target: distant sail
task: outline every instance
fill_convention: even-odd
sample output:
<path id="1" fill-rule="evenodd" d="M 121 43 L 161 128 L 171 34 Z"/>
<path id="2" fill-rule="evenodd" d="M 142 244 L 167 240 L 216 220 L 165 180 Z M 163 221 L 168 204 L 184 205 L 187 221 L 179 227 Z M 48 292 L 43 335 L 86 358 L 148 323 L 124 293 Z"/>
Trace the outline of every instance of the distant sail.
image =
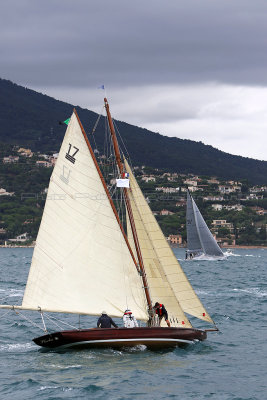
<path id="1" fill-rule="evenodd" d="M 187 205 L 186 218 L 187 240 L 187 245 L 188 251 L 192 251 L 193 252 L 198 253 L 202 252 L 202 244 L 201 244 L 196 224 L 195 216 L 192 198 L 190 195 L 189 191 L 187 191 Z"/>
<path id="2" fill-rule="evenodd" d="M 187 230 L 187 243 L 188 253 L 191 253 L 195 255 L 205 254 L 205 255 L 217 257 L 222 257 L 223 253 L 221 249 L 214 238 L 201 214 L 194 200 L 188 190 L 187 195 L 187 214 L 186 218 Z"/>

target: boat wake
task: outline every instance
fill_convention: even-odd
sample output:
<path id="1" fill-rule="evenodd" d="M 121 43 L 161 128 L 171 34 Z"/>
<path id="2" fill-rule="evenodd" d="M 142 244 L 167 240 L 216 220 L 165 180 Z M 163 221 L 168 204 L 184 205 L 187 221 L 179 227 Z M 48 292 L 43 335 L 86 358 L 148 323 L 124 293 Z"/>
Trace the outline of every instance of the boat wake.
<path id="1" fill-rule="evenodd" d="M 124 350 L 125 350 L 132 353 L 133 352 L 139 352 L 146 351 L 147 350 L 147 346 L 143 345 L 137 345 L 133 347 L 125 347 Z"/>
<path id="2" fill-rule="evenodd" d="M 211 256 L 204 254 L 200 254 L 202 255 L 197 256 L 192 259 L 188 259 L 188 261 L 219 261 L 224 260 L 228 257 L 224 254 L 223 256 L 216 257 L 218 256 Z"/>

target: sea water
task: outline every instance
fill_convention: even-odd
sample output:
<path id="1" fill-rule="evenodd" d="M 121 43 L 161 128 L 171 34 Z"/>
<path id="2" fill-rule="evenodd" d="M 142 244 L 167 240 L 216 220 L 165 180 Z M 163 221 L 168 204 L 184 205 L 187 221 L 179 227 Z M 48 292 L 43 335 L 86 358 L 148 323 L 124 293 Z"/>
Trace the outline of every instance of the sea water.
<path id="1" fill-rule="evenodd" d="M 173 249 L 197 293 L 220 330 L 220 333 L 210 333 L 206 341 L 168 351 L 148 351 L 145 346 L 121 351 L 109 349 L 101 350 L 82 350 L 48 351 L 35 346 L 31 339 L 42 334 L 42 322 L 39 313 L 24 312 L 18 316 L 14 311 L 0 310 L 0 399 L 124 399 L 195 399 L 238 400 L 267 399 L 267 249 L 241 249 L 233 251 L 233 255 L 222 261 L 184 261 L 184 249 Z M 1 281 L 0 286 L 1 303 L 12 304 L 21 304 L 22 298 L 32 256 L 32 249 L 12 248 L 0 248 Z M 96 317 L 83 317 L 80 322 L 82 328 L 95 326 Z M 72 315 L 67 322 L 78 325 L 78 317 Z"/>

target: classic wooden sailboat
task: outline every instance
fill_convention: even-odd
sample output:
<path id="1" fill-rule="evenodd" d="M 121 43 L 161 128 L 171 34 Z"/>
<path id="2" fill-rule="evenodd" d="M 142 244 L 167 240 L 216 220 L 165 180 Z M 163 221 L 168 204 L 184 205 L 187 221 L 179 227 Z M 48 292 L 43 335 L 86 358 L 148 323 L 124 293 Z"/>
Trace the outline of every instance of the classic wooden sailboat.
<path id="1" fill-rule="evenodd" d="M 187 191 L 187 206 L 186 217 L 187 239 L 187 244 L 186 259 L 192 259 L 198 257 L 210 257 L 220 259 L 224 258 L 224 254 L 213 236 L 200 212 L 194 200 L 189 191 Z"/>
<path id="2" fill-rule="evenodd" d="M 205 339 L 209 330 L 218 330 L 197 296 L 167 242 L 142 193 L 127 161 L 121 156 L 107 100 L 105 99 L 107 116 L 118 168 L 118 174 L 121 178 L 126 171 L 129 175 L 130 187 L 122 189 L 127 213 L 127 235 L 126 235 L 89 141 L 75 110 L 71 118 L 51 177 L 45 206 L 23 299 L 21 306 L 1 305 L 0 308 L 11 308 L 15 310 L 30 310 L 39 311 L 44 323 L 44 315 L 49 312 L 99 316 L 103 308 L 112 317 L 122 317 L 125 309 L 130 308 L 137 319 L 146 323 L 145 327 L 109 329 L 98 328 L 86 329 L 76 329 L 48 333 L 44 324 L 46 334 L 32 340 L 38 345 L 49 348 L 76 347 L 108 347 L 144 345 L 150 348 L 168 347 Z M 164 304 L 169 314 L 171 327 L 167 327 L 165 321 L 159 327 L 155 321 L 152 304 L 157 301 Z M 187 314 L 214 325 L 213 329 L 204 330 L 193 328 L 188 318 Z"/>

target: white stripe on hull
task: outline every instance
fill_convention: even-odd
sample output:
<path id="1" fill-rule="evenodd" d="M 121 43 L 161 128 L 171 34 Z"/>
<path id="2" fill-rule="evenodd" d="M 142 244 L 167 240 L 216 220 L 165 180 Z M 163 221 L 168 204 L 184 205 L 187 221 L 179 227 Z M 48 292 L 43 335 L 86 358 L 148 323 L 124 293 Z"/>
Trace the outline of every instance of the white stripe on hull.
<path id="1" fill-rule="evenodd" d="M 95 340 L 83 341 L 75 342 L 64 345 L 58 346 L 58 348 L 64 348 L 83 345 L 98 344 L 100 345 L 105 344 L 113 344 L 115 345 L 120 343 L 124 343 L 125 346 L 130 345 L 130 346 L 144 344 L 142 345 L 151 344 L 156 344 L 156 342 L 166 343 L 167 345 L 170 344 L 175 345 L 175 343 L 180 344 L 178 343 L 185 344 L 191 344 L 199 340 L 195 340 L 174 339 L 154 338 L 136 338 L 134 339 L 115 339 L 99 340 Z"/>

